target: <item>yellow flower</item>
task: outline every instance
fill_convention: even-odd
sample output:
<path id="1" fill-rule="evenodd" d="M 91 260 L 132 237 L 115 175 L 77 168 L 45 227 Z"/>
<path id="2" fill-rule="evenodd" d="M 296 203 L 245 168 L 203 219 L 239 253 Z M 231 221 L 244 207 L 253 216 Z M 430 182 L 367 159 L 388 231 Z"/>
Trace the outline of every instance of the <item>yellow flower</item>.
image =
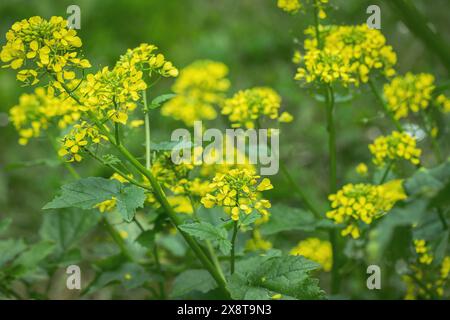
<path id="1" fill-rule="evenodd" d="M 260 250 L 265 251 L 270 250 L 273 246 L 271 242 L 263 239 L 261 233 L 258 229 L 254 229 L 252 233 L 252 238 L 247 241 L 245 246 L 246 250 L 251 251 L 256 251 Z"/>
<path id="2" fill-rule="evenodd" d="M 235 221 L 239 220 L 241 214 L 248 215 L 254 211 L 258 212 L 262 217 L 270 215 L 267 209 L 271 207 L 270 201 L 260 198 L 257 179 L 261 178 L 253 173 L 255 172 L 244 169 L 232 169 L 225 174 L 217 173 L 209 186 L 212 190 L 203 197 L 200 202 L 207 208 L 211 208 L 215 206 L 223 206 Z M 266 178 L 261 183 L 262 189 L 267 190 L 271 188 L 270 180 Z"/>
<path id="3" fill-rule="evenodd" d="M 323 82 L 329 84 L 340 82 L 344 87 L 357 81 L 353 73 L 350 65 L 348 59 L 344 59 L 344 58 L 337 49 L 330 49 L 326 48 L 322 50 L 312 48 L 306 52 L 303 58 L 303 66 L 297 69 L 297 72 L 295 76 L 295 80 L 301 80 L 308 84 L 315 82 Z"/>
<path id="4" fill-rule="evenodd" d="M 391 46 L 386 45 L 386 40 L 382 33 L 376 29 L 371 29 L 365 24 L 357 26 L 319 26 L 320 34 L 323 41 L 323 48 L 319 49 L 316 37 L 316 32 L 314 27 L 309 27 L 305 32 L 308 36 L 304 43 L 305 50 L 306 50 L 303 61 L 304 67 L 299 68 L 296 77 L 297 80 L 302 80 L 308 83 L 316 81 L 321 81 L 327 83 L 339 82 L 345 86 L 352 84 L 358 85 L 367 82 L 372 71 L 379 70 L 386 76 L 391 76 L 395 74 L 394 66 L 397 60 L 396 55 Z"/>
<path id="5" fill-rule="evenodd" d="M 415 250 L 418 255 L 418 259 L 420 263 L 428 265 L 432 263 L 433 259 L 433 255 L 429 253 L 429 248 L 426 247 L 426 241 L 422 239 L 415 239 L 414 242 Z"/>
<path id="6" fill-rule="evenodd" d="M 116 203 L 117 199 L 114 197 L 110 198 L 112 199 L 106 200 L 104 201 L 95 205 L 94 208 L 98 208 L 100 212 L 110 212 L 116 207 Z"/>
<path id="7" fill-rule="evenodd" d="M 391 210 L 391 209 L 397 201 L 405 199 L 406 195 L 403 189 L 401 180 L 395 180 L 382 185 L 360 184 L 347 184 L 335 194 L 331 194 L 329 198 L 331 210 L 326 213 L 327 218 L 332 219 L 335 223 L 344 225 L 345 227 L 341 233 L 343 236 L 350 235 L 354 238 L 359 238 L 360 234 L 359 222 L 366 224 L 371 224 L 374 220 L 379 218 Z"/>
<path id="8" fill-rule="evenodd" d="M 396 119 L 400 119 L 408 116 L 410 112 L 415 113 L 428 108 L 432 100 L 432 93 L 435 88 L 434 81 L 434 76 L 430 74 L 422 73 L 416 75 L 409 72 L 406 75 L 393 78 L 390 83 L 384 85 L 384 89 L 383 89 L 388 108 L 393 112 Z M 441 101 L 443 100 L 438 98 L 437 100 Z"/>
<path id="9" fill-rule="evenodd" d="M 257 87 L 250 89 L 240 91 L 231 98 L 225 101 L 222 107 L 222 114 L 227 115 L 233 127 L 244 127 L 248 129 L 252 129 L 256 127 L 256 124 L 264 115 L 270 119 L 277 120 L 283 122 L 288 122 L 292 121 L 292 117 L 289 113 L 285 112 L 280 116 L 281 98 L 273 89 L 265 87 Z"/>
<path id="10" fill-rule="evenodd" d="M 450 112 L 450 99 L 443 94 L 440 94 L 436 99 L 436 104 L 441 108 L 442 112 L 446 113 Z"/>
<path id="11" fill-rule="evenodd" d="M 355 170 L 358 174 L 362 176 L 366 176 L 368 172 L 368 168 L 366 164 L 364 163 L 359 163 L 356 168 Z"/>
<path id="12" fill-rule="evenodd" d="M 302 10 L 302 2 L 299 0 L 278 0 L 277 3 L 278 8 L 279 8 L 288 13 L 293 14 L 297 13 L 301 8 Z M 318 16 L 321 20 L 326 18 L 326 14 L 324 10 L 324 5 L 328 3 L 329 0 L 302 0 L 305 2 L 312 5 L 313 6 L 318 10 Z"/>
<path id="13" fill-rule="evenodd" d="M 76 75 L 71 69 L 78 68 L 84 69 L 90 67 L 90 63 L 80 55 L 80 48 L 82 43 L 75 30 L 67 28 L 67 21 L 61 17 L 53 17 L 49 21 L 37 16 L 14 23 L 6 35 L 7 42 L 2 48 L 0 55 L 1 62 L 8 63 L 3 67 L 10 67 L 16 70 L 21 69 L 26 65 L 27 69 L 18 70 L 17 79 L 27 85 L 34 85 L 39 82 L 39 76 L 48 73 L 59 82 L 63 83 L 74 79 Z M 62 87 L 56 83 L 55 88 Z"/>
<path id="14" fill-rule="evenodd" d="M 301 7 L 299 0 L 278 0 L 277 5 L 278 7 L 286 12 L 291 13 L 296 13 Z"/>
<path id="15" fill-rule="evenodd" d="M 19 144 L 26 145 L 31 137 L 39 137 L 42 131 L 47 129 L 53 124 L 57 125 L 57 129 L 64 129 L 75 122 L 81 117 L 80 107 L 65 95 L 56 95 L 52 87 L 46 89 L 42 88 L 36 88 L 33 94 L 22 94 L 19 99 L 19 104 L 10 109 L 10 118 L 14 126 L 19 133 Z"/>
<path id="16" fill-rule="evenodd" d="M 107 140 L 107 138 L 99 133 L 97 128 L 91 126 L 86 122 L 84 121 L 79 124 L 76 124 L 68 134 L 63 137 L 62 141 L 62 145 L 58 152 L 60 157 L 66 157 L 68 162 L 72 162 L 74 161 L 79 162 L 83 159 L 81 154 L 84 150 L 90 144 L 97 144 L 101 142 L 101 140 Z"/>
<path id="17" fill-rule="evenodd" d="M 332 260 L 332 252 L 331 243 L 328 241 L 322 240 L 318 238 L 307 238 L 307 239 L 300 241 L 297 246 L 290 251 L 290 255 L 300 255 L 321 265 L 324 271 L 327 272 L 331 270 L 333 261 Z"/>
<path id="18" fill-rule="evenodd" d="M 394 131 L 391 135 L 378 137 L 373 143 L 369 145 L 369 149 L 373 156 L 373 163 L 378 166 L 384 166 L 388 162 L 401 159 L 406 160 L 417 166 L 420 162 L 421 150 L 416 147 L 416 139 L 407 133 Z"/>
<path id="19" fill-rule="evenodd" d="M 161 110 L 161 114 L 182 121 L 188 126 L 193 126 L 194 121 L 215 119 L 217 114 L 213 106 L 221 104 L 230 85 L 230 81 L 226 78 L 228 73 L 228 68 L 224 63 L 206 60 L 201 60 L 194 62 L 181 70 L 180 75 L 173 86 L 172 89 L 177 95 L 162 106 Z"/>

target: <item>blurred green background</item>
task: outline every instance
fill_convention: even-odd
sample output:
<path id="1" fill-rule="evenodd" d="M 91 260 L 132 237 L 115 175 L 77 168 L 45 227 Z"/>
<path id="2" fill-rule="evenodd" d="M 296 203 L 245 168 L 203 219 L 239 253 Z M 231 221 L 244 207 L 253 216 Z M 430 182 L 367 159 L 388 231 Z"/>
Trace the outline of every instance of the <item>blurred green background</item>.
<path id="1" fill-rule="evenodd" d="M 277 8 L 275 0 L 58 0 L 2 0 L 0 4 L 0 44 L 5 44 L 4 34 L 15 21 L 37 15 L 47 18 L 54 15 L 67 16 L 66 10 L 69 5 L 75 4 L 81 7 L 81 35 L 85 54 L 93 65 L 92 71 L 107 65 L 113 65 L 119 55 L 143 42 L 155 44 L 179 69 L 197 59 L 210 59 L 224 62 L 230 67 L 231 93 L 251 86 L 271 86 L 283 96 L 283 107 L 295 116 L 294 122 L 284 127 L 280 139 L 281 153 L 293 175 L 322 206 L 326 206 L 326 141 L 323 104 L 314 99 L 312 91 L 301 88 L 293 79 L 295 68 L 291 61 L 292 53 L 302 42 L 304 29 L 312 23 L 312 14 L 288 15 Z M 63 168 L 50 161 L 51 166 L 39 165 L 42 159 L 55 159 L 47 141 L 34 139 L 25 147 L 19 146 L 14 128 L 8 122 L 8 111 L 17 101 L 21 93 L 32 90 L 20 87 L 12 70 L 2 69 L 0 76 L 0 217 L 14 217 L 13 232 L 32 241 L 36 237 L 42 216 L 41 207 L 52 198 L 67 176 Z M 329 9 L 328 23 L 343 24 L 362 24 L 367 20 L 366 8 L 372 3 L 381 6 L 382 31 L 398 55 L 398 72 L 429 72 L 435 75 L 438 83 L 447 78 L 447 72 L 437 57 L 416 38 L 391 10 L 386 1 L 342 0 L 330 0 L 333 9 Z M 354 99 L 337 105 L 339 185 L 354 178 L 353 168 L 358 163 L 369 159 L 367 144 L 380 133 L 379 128 L 390 127 L 385 119 L 379 117 L 375 100 L 366 87 L 355 91 Z M 448 44 L 449 40 L 448 0 L 420 0 L 416 0 L 415 4 Z M 270 194 L 273 201 L 296 205 L 297 200 L 284 180 L 279 175 L 273 178 L 276 189 Z M 162 121 L 154 114 L 153 134 L 156 140 L 169 140 L 171 128 L 181 127 L 181 123 L 166 118 Z M 82 175 L 107 175 L 90 162 L 78 167 Z M 163 80 L 156 86 L 154 95 L 170 91 L 171 80 Z M 136 153 L 140 150 L 136 141 Z"/>

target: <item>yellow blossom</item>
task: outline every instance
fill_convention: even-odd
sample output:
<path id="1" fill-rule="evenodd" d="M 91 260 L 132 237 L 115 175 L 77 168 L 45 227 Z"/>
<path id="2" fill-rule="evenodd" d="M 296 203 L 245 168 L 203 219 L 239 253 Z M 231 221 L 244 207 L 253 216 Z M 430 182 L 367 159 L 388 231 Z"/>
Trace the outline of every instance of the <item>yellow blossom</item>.
<path id="1" fill-rule="evenodd" d="M 211 191 L 201 199 L 201 203 L 207 208 L 211 208 L 215 206 L 221 206 L 227 209 L 230 214 L 232 219 L 236 221 L 240 219 L 240 214 L 244 214 L 248 215 L 254 211 L 258 212 L 261 216 L 265 216 L 269 214 L 267 209 L 271 207 L 270 201 L 264 199 L 260 199 L 258 189 L 259 185 L 261 190 L 266 190 L 271 187 L 270 181 L 266 178 L 260 183 L 258 183 L 259 176 L 255 175 L 254 172 L 244 169 L 233 169 L 225 174 L 217 173 L 210 185 Z"/>
<path id="2" fill-rule="evenodd" d="M 375 139 L 373 143 L 369 145 L 369 149 L 373 156 L 373 163 L 378 166 L 384 166 L 385 164 L 395 160 L 406 160 L 417 166 L 420 162 L 421 149 L 416 147 L 416 139 L 405 132 L 401 133 L 394 130 L 390 136 L 381 136 Z"/>
<path id="3" fill-rule="evenodd" d="M 257 121 L 261 120 L 263 116 L 273 120 L 277 120 L 281 122 L 288 122 L 292 121 L 292 116 L 287 112 L 279 113 L 281 105 L 281 97 L 273 89 L 265 87 L 258 87 L 250 89 L 244 90 L 238 92 L 231 98 L 225 101 L 222 107 L 222 114 L 227 115 L 233 127 L 244 127 L 248 129 L 252 129 L 256 127 Z"/>
<path id="4" fill-rule="evenodd" d="M 290 252 L 291 255 L 300 255 L 321 265 L 324 271 L 327 272 L 331 270 L 332 266 L 332 253 L 331 242 L 317 238 L 307 238 L 307 239 L 300 241 L 297 246 L 293 248 Z"/>
<path id="5" fill-rule="evenodd" d="M 335 223 L 344 225 L 346 227 L 340 232 L 344 236 L 350 235 L 354 238 L 359 238 L 361 232 L 359 224 L 361 222 L 368 225 L 388 212 L 394 205 L 398 201 L 407 198 L 403 189 L 401 180 L 394 180 L 382 185 L 361 184 L 347 184 L 335 194 L 329 195 L 331 210 L 326 213 L 327 218 L 332 219 Z"/>
<path id="6" fill-rule="evenodd" d="M 164 104 L 161 109 L 161 114 L 165 116 L 169 116 L 182 121 L 188 126 L 193 126 L 195 120 L 210 120 L 215 119 L 217 115 L 214 106 L 221 104 L 230 85 L 230 81 L 226 78 L 228 73 L 228 68 L 224 63 L 206 60 L 200 60 L 193 63 L 181 70 L 180 75 L 173 86 L 172 89 L 176 96 Z"/>

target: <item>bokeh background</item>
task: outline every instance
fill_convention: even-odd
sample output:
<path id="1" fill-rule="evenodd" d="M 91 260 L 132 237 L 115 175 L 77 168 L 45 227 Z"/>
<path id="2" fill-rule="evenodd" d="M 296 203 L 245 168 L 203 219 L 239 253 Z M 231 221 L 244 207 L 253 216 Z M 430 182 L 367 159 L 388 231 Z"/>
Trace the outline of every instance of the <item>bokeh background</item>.
<path id="1" fill-rule="evenodd" d="M 47 18 L 53 15 L 67 16 L 66 10 L 69 5 L 75 4 L 81 7 L 81 35 L 85 54 L 90 60 L 94 69 L 114 64 L 119 55 L 143 42 L 156 44 L 169 60 L 180 68 L 198 59 L 210 59 L 225 62 L 229 67 L 232 92 L 254 86 L 271 86 L 283 96 L 283 107 L 295 116 L 294 122 L 284 127 L 280 139 L 281 155 L 294 176 L 322 208 L 326 208 L 327 153 L 323 103 L 313 96 L 313 92 L 302 88 L 293 79 L 295 68 L 291 61 L 292 55 L 303 39 L 303 30 L 312 23 L 312 14 L 291 16 L 276 8 L 276 0 L 24 0 L 1 0 L 0 5 L 0 45 L 5 43 L 4 35 L 14 21 L 37 15 Z M 0 218 L 12 217 L 14 221 L 10 233 L 32 241 L 36 238 L 43 214 L 40 208 L 51 199 L 68 175 L 57 162 L 50 145 L 44 140 L 33 140 L 26 147 L 18 146 L 16 132 L 8 120 L 8 110 L 17 103 L 19 95 L 31 88 L 21 88 L 15 77 L 15 72 L 4 68 L 0 72 Z M 343 24 L 362 24 L 367 20 L 366 8 L 373 3 L 381 7 L 382 31 L 398 55 L 398 72 L 429 72 L 435 75 L 438 83 L 448 78 L 447 71 L 436 56 L 402 22 L 386 1 L 372 0 L 329 0 L 336 10 L 328 10 L 330 23 Z M 337 107 L 338 155 L 338 177 L 340 185 L 354 176 L 354 165 L 369 159 L 367 145 L 383 128 L 389 126 L 386 119 L 380 118 L 375 100 L 367 88 L 357 89 L 351 100 L 339 103 Z M 415 0 L 415 4 L 444 42 L 449 43 L 448 0 Z M 168 140 L 172 129 L 181 127 L 183 123 L 160 117 L 156 112 L 153 116 L 153 136 L 156 141 Z M 294 205 L 298 204 L 295 196 L 280 174 L 273 178 L 275 189 L 271 194 L 272 201 Z M 92 163 L 78 165 L 83 176 L 109 174 Z M 154 95 L 169 92 L 173 80 L 163 80 L 155 88 Z M 134 149 L 139 152 L 139 142 Z"/>

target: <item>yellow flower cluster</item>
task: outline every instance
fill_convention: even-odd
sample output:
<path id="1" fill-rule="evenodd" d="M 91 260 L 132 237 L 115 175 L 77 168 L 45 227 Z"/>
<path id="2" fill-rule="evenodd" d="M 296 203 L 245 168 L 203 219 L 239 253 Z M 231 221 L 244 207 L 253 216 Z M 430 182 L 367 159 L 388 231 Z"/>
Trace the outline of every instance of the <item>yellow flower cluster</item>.
<path id="1" fill-rule="evenodd" d="M 408 72 L 406 75 L 393 78 L 390 83 L 384 85 L 383 89 L 388 108 L 393 112 L 396 119 L 400 119 L 408 116 L 409 112 L 417 113 L 421 110 L 428 108 L 432 99 L 432 93 L 435 88 L 434 83 L 434 76 L 426 73 L 415 74 Z"/>
<path id="2" fill-rule="evenodd" d="M 366 24 L 355 26 L 330 26 L 326 27 L 320 26 L 320 31 L 323 47 L 319 48 L 315 29 L 311 27 L 304 32 L 310 37 L 305 40 L 304 45 L 306 52 L 304 59 L 305 67 L 299 68 L 296 77 L 297 80 L 303 80 L 308 83 L 318 80 L 328 83 L 339 81 L 345 86 L 352 83 L 358 86 L 360 82 L 365 83 L 369 81 L 369 75 L 372 70 L 381 70 L 384 75 L 391 76 L 395 74 L 394 66 L 397 61 L 397 57 L 391 46 L 386 45 L 386 40 L 382 33 L 376 29 L 370 29 Z M 298 58 L 295 61 L 300 62 Z"/>
<path id="3" fill-rule="evenodd" d="M 57 125 L 59 129 L 63 129 L 78 120 L 81 115 L 78 105 L 74 104 L 72 100 L 63 95 L 55 96 L 53 87 L 46 88 L 37 88 L 33 94 L 22 94 L 19 99 L 19 104 L 10 109 L 10 118 L 20 137 L 19 144 L 26 145 L 30 138 L 40 136 L 42 130 L 46 130 L 51 125 Z"/>
<path id="4" fill-rule="evenodd" d="M 312 48 L 306 52 L 302 60 L 304 65 L 303 67 L 299 67 L 295 76 L 295 80 L 300 80 L 306 83 L 312 83 L 318 81 L 330 84 L 336 82 L 340 82 L 344 87 L 357 82 L 357 81 L 353 74 L 353 71 L 347 60 L 341 55 L 337 49 L 325 49 L 321 50 Z"/>
<path id="5" fill-rule="evenodd" d="M 434 267 L 429 263 L 426 262 L 430 261 L 430 257 L 425 258 L 426 263 L 419 261 L 419 265 L 415 263 L 410 266 L 412 274 L 404 275 L 402 278 L 406 286 L 405 300 L 425 299 L 429 299 L 437 297 L 443 297 L 445 289 L 448 283 L 450 270 L 450 256 L 445 256 L 438 270 L 429 270 Z M 419 251 L 427 250 L 424 243 L 419 243 Z M 422 254 L 419 253 L 419 260 Z M 423 285 L 418 285 L 418 281 Z M 418 246 L 415 245 L 417 251 Z M 435 297 L 431 296 L 432 293 Z"/>
<path id="6" fill-rule="evenodd" d="M 110 212 L 114 210 L 116 206 L 117 202 L 117 198 L 115 197 L 110 198 L 112 199 L 106 200 L 104 201 L 95 205 L 94 208 L 96 208 L 102 213 L 106 212 Z"/>
<path id="7" fill-rule="evenodd" d="M 99 119 L 109 119 L 116 123 L 127 124 L 129 112 L 133 111 L 137 107 L 136 103 L 141 97 L 142 91 L 148 88 L 144 78 L 145 74 L 151 75 L 152 73 L 156 73 L 166 77 L 178 76 L 178 72 L 171 62 L 165 60 L 164 56 L 154 52 L 158 47 L 147 44 L 142 44 L 134 49 L 130 49 L 122 56 L 113 69 L 105 67 L 95 74 L 88 74 L 86 80 L 80 88 L 80 94 L 82 97 L 82 102 L 86 107 L 84 111 L 90 110 L 94 112 Z"/>
<path id="8" fill-rule="evenodd" d="M 373 163 L 378 166 L 382 166 L 391 161 L 404 159 L 415 165 L 419 164 L 420 162 L 421 149 L 416 147 L 416 139 L 406 133 L 401 133 L 394 130 L 390 136 L 381 136 L 375 139 L 373 143 L 369 145 L 369 149 L 373 156 Z"/>
<path id="9" fill-rule="evenodd" d="M 435 102 L 437 106 L 441 108 L 442 112 L 449 113 L 450 111 L 450 98 L 447 97 L 443 94 L 439 94 L 435 101 Z"/>
<path id="10" fill-rule="evenodd" d="M 289 253 L 296 256 L 300 255 L 304 257 L 320 264 L 325 272 L 327 272 L 331 270 L 333 262 L 331 242 L 317 238 L 307 238 L 307 239 L 300 241 L 297 246 L 293 248 Z"/>
<path id="11" fill-rule="evenodd" d="M 331 210 L 326 213 L 327 218 L 331 219 L 338 224 L 344 224 L 345 226 L 341 233 L 344 237 L 350 234 L 355 239 L 360 237 L 359 221 L 369 225 L 376 219 L 387 213 L 394 205 L 398 201 L 407 198 L 403 189 L 401 180 L 394 180 L 382 185 L 360 184 L 347 184 L 335 194 L 328 196 L 331 203 Z"/>
<path id="12" fill-rule="evenodd" d="M 270 250 L 273 246 L 273 245 L 270 241 L 266 240 L 262 237 L 261 233 L 258 229 L 254 229 L 252 233 L 252 238 L 247 241 L 245 246 L 246 250 L 251 251 L 265 251 Z"/>
<path id="13" fill-rule="evenodd" d="M 116 64 L 115 68 L 129 69 L 135 71 L 142 71 L 150 76 L 155 73 L 165 77 L 177 77 L 179 73 L 177 68 L 173 66 L 172 62 L 166 60 L 163 54 L 154 52 L 159 48 L 156 46 L 151 44 L 143 43 L 137 47 L 132 49 L 128 49 L 126 53 L 120 57 L 119 61 Z"/>
<path id="14" fill-rule="evenodd" d="M 277 2 L 277 6 L 284 11 L 293 14 L 297 13 L 302 7 L 301 1 L 297 0 L 278 0 Z M 326 18 L 326 14 L 324 10 L 324 5 L 328 3 L 329 0 L 312 0 L 313 1 L 313 5 L 317 8 L 319 18 L 322 19 Z M 311 0 L 306 1 L 308 2 L 311 1 Z"/>
<path id="15" fill-rule="evenodd" d="M 280 122 L 291 122 L 294 118 L 287 112 L 279 113 L 281 104 L 281 97 L 273 89 L 266 87 L 256 87 L 250 89 L 239 91 L 233 97 L 226 100 L 222 107 L 222 114 L 227 115 L 234 128 L 239 127 L 244 127 L 248 129 L 253 129 L 256 125 L 256 121 L 265 116 L 273 120 L 277 120 Z"/>
<path id="16" fill-rule="evenodd" d="M 266 210 L 272 206 L 269 201 L 265 199 L 259 199 L 259 192 L 272 189 L 273 187 L 269 179 L 265 178 L 258 184 L 259 176 L 246 169 L 231 169 L 227 174 L 217 173 L 210 184 L 211 192 L 207 193 L 200 201 L 207 208 L 211 208 L 215 206 L 224 206 L 230 214 L 232 219 L 236 222 L 240 217 L 240 213 L 249 214 L 255 210 L 264 217 L 270 213 Z"/>
<path id="17" fill-rule="evenodd" d="M 371 29 L 365 24 L 353 26 L 332 26 L 325 33 L 323 43 L 324 49 L 338 50 L 344 61 L 348 61 L 350 68 L 359 82 L 366 83 L 369 79 L 369 75 L 372 70 L 381 70 L 384 75 L 389 77 L 395 74 L 394 66 L 397 62 L 397 58 L 396 54 L 393 50 L 392 46 L 386 45 L 386 39 L 379 29 Z"/>
<path id="18" fill-rule="evenodd" d="M 75 124 L 71 130 L 62 140 L 62 145 L 58 152 L 60 157 L 65 157 L 68 162 L 79 162 L 83 159 L 82 154 L 83 150 L 88 147 L 89 144 L 99 144 L 103 140 L 107 140 L 107 138 L 99 133 L 97 128 L 88 124 L 86 121 L 82 121 L 81 123 Z"/>
<path id="19" fill-rule="evenodd" d="M 177 120 L 181 120 L 188 126 L 193 126 L 195 120 L 211 120 L 215 119 L 217 115 L 214 106 L 221 104 L 225 97 L 225 94 L 230 86 L 230 81 L 226 78 L 228 73 L 228 68 L 224 63 L 206 60 L 201 60 L 193 63 L 181 70 L 180 75 L 171 89 L 178 95 L 164 104 L 161 110 L 161 115 L 172 117 Z"/>
<path id="20" fill-rule="evenodd" d="M 57 80 L 54 87 L 61 88 L 59 82 L 63 83 L 67 80 L 73 80 L 76 76 L 73 68 L 88 68 L 91 66 L 88 60 L 82 58 L 79 53 L 79 49 L 82 45 L 81 39 L 76 34 L 75 30 L 67 28 L 67 21 L 61 17 L 51 17 L 50 21 L 37 16 L 14 23 L 6 35 L 7 42 L 2 48 L 0 55 L 2 62 L 9 63 L 4 67 L 11 67 L 12 69 L 19 70 L 17 74 L 17 79 L 29 85 L 33 85 L 39 82 L 39 77 L 47 72 L 54 76 Z"/>
<path id="21" fill-rule="evenodd" d="M 426 245 L 426 241 L 422 239 L 416 239 L 418 240 L 414 240 L 415 251 L 419 256 L 419 262 L 423 264 L 427 264 L 428 265 L 432 263 L 433 259 L 433 255 L 429 253 L 429 249 Z"/>

